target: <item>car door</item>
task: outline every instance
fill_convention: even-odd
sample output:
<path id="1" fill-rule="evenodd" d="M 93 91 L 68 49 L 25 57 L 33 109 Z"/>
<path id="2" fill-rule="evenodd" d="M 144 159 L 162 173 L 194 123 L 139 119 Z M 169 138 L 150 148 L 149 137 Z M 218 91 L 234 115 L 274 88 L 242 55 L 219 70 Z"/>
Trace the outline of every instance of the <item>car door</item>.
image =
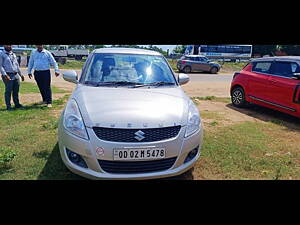
<path id="1" fill-rule="evenodd" d="M 190 63 L 191 66 L 193 71 L 201 71 L 199 63 L 198 57 L 189 57 Z"/>
<path id="2" fill-rule="evenodd" d="M 270 100 L 269 97 L 270 95 L 268 94 L 269 88 L 269 80 L 271 70 L 273 63 L 272 61 L 259 61 L 257 62 L 253 62 L 252 65 L 252 72 L 249 74 L 247 82 L 247 95 L 251 98 L 256 100 L 263 101 Z"/>
<path id="3" fill-rule="evenodd" d="M 206 58 L 202 57 L 197 57 L 198 59 L 198 66 L 200 71 L 210 71 L 210 65 L 207 60 Z"/>
<path id="4" fill-rule="evenodd" d="M 295 112 L 299 106 L 299 91 L 300 81 L 292 78 L 293 73 L 300 73 L 300 68 L 298 63 L 289 61 L 275 61 L 273 69 L 272 74 L 269 78 L 269 83 L 270 91 L 268 92 L 269 96 L 271 102 L 276 104 L 277 106 L 287 110 Z"/>

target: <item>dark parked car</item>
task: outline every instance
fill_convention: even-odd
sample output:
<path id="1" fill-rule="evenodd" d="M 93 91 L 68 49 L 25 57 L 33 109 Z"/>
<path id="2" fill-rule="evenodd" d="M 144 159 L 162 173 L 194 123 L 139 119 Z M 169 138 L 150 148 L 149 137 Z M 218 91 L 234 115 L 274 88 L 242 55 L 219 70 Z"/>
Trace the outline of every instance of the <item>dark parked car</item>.
<path id="1" fill-rule="evenodd" d="M 198 71 L 209 72 L 215 74 L 219 71 L 221 67 L 220 64 L 213 62 L 210 61 L 207 57 L 200 55 L 184 55 L 177 63 L 177 68 L 180 72 L 189 73 L 194 71 Z"/>
<path id="2" fill-rule="evenodd" d="M 287 57 L 272 57 L 256 59 L 250 63 L 240 72 L 235 74 L 231 86 L 231 95 L 233 106 L 240 107 L 247 105 L 247 103 L 252 103 L 290 114 L 295 116 L 300 117 L 300 57 Z"/>

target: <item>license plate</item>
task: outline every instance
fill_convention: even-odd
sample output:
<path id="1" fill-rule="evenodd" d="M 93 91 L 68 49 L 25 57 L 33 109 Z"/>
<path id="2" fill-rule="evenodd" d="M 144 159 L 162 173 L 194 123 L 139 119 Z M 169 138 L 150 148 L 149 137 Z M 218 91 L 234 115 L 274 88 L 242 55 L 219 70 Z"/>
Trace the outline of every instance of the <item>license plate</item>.
<path id="1" fill-rule="evenodd" d="M 165 149 L 163 148 L 152 148 L 150 149 L 114 149 L 114 153 L 113 156 L 114 160 L 140 160 L 147 159 L 145 160 L 152 159 L 160 159 L 165 158 Z"/>

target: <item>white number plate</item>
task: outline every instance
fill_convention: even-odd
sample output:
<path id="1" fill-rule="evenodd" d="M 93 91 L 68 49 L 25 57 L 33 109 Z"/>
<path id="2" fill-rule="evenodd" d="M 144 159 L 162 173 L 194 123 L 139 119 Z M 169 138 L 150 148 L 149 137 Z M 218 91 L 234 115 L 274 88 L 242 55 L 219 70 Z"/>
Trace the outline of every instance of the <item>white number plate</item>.
<path id="1" fill-rule="evenodd" d="M 149 149 L 114 149 L 114 152 L 113 156 L 114 160 L 133 160 L 152 159 L 160 159 L 165 158 L 165 148 L 153 148 Z"/>

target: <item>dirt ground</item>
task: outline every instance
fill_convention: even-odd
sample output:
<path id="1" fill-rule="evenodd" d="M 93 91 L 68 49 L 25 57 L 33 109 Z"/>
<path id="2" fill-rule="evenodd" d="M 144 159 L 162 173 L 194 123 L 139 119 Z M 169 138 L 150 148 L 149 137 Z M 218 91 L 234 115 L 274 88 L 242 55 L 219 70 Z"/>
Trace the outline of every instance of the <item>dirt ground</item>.
<path id="1" fill-rule="evenodd" d="M 40 94 L 36 93 L 31 93 L 33 94 L 22 94 L 19 96 L 20 100 L 21 103 L 24 104 L 28 104 L 37 103 L 42 101 L 42 98 Z M 63 97 L 65 94 L 60 93 L 58 94 L 52 94 L 52 98 L 53 100 L 57 100 Z"/>
<path id="2" fill-rule="evenodd" d="M 222 125 L 230 125 L 236 123 L 248 121 L 255 122 L 261 121 L 261 119 L 255 118 L 251 115 L 251 111 L 250 111 L 246 109 L 238 109 L 238 110 L 228 103 L 219 102 L 195 100 L 198 104 L 198 108 L 200 112 L 201 113 L 205 114 L 206 113 L 213 113 L 213 117 L 221 117 L 224 124 Z M 209 123 L 214 121 L 214 119 L 212 119 L 206 118 L 208 119 L 203 119 L 204 123 Z"/>
<path id="3" fill-rule="evenodd" d="M 181 87 L 183 88 L 183 89 L 186 93 L 188 95 L 191 97 L 203 97 L 208 96 L 225 97 L 229 97 L 230 89 L 230 83 L 224 82 L 191 82 Z"/>

